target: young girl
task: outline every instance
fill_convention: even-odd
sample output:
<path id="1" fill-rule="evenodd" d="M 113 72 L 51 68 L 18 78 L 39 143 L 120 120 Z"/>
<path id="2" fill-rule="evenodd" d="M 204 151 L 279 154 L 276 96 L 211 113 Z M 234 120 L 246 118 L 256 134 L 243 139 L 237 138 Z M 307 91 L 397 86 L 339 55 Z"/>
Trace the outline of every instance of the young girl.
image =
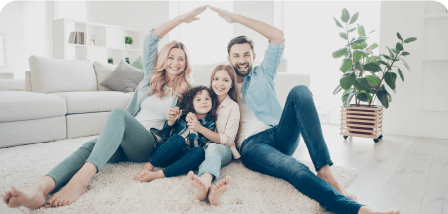
<path id="1" fill-rule="evenodd" d="M 230 164 L 232 156 L 237 160 L 240 156 L 235 147 L 234 142 L 239 127 L 240 115 L 240 111 L 238 103 L 238 91 L 236 81 L 236 75 L 234 69 L 229 65 L 218 65 L 212 72 L 210 84 L 213 92 L 217 97 L 219 102 L 218 115 L 216 122 L 217 133 L 211 132 L 201 127 L 195 120 L 194 115 L 187 115 L 188 126 L 202 134 L 215 143 L 209 144 L 205 152 L 205 159 L 200 166 L 198 177 L 191 170 L 188 175 L 189 184 L 195 188 L 196 198 L 202 200 L 208 199 L 211 205 L 219 205 L 221 202 L 221 196 L 228 190 L 231 178 L 228 176 L 218 183 L 217 181 L 221 167 Z"/>
<path id="2" fill-rule="evenodd" d="M 160 141 L 156 147 L 156 151 L 145 166 L 138 179 L 141 182 L 145 182 L 160 178 L 177 176 L 186 173 L 199 165 L 204 160 L 205 156 L 204 148 L 212 142 L 195 130 L 188 127 L 185 119 L 188 114 L 194 115 L 198 122 L 212 132 L 216 131 L 214 121 L 216 116 L 217 104 L 217 100 L 211 89 L 209 89 L 205 86 L 195 86 L 187 92 L 181 105 L 181 110 L 177 107 L 169 110 L 166 115 L 166 121 L 162 130 L 158 132 L 153 129 L 152 130 Z M 154 167 L 167 167 L 162 170 L 153 172 Z"/>

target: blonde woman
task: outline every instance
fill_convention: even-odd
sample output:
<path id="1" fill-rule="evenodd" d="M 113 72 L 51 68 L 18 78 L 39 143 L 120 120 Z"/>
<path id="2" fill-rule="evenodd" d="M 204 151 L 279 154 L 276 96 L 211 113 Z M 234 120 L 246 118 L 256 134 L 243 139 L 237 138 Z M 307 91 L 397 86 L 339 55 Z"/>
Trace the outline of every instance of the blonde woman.
<path id="1" fill-rule="evenodd" d="M 204 11 L 207 7 L 201 7 L 167 22 L 156 28 L 151 30 L 144 40 L 143 66 L 144 72 L 144 79 L 139 84 L 126 110 L 117 107 L 110 113 L 99 137 L 86 143 L 40 180 L 21 190 L 13 188 L 4 194 L 3 201 L 10 208 L 24 206 L 30 209 L 35 209 L 43 206 L 48 207 L 55 207 L 68 205 L 72 203 L 81 195 L 87 191 L 87 186 L 93 175 L 101 170 L 105 164 L 122 161 L 147 162 L 153 153 L 155 142 L 154 137 L 149 130 L 153 128 L 161 129 L 167 117 L 166 112 L 173 111 L 175 106 L 192 85 L 191 78 L 192 69 L 187 50 L 182 43 L 174 41 L 170 42 L 158 53 L 158 41 L 174 28 L 182 23 L 188 23 L 198 20 L 196 16 Z M 61 189 L 46 202 L 45 198 L 50 192 Z M 138 179 L 139 172 L 133 179 Z"/>

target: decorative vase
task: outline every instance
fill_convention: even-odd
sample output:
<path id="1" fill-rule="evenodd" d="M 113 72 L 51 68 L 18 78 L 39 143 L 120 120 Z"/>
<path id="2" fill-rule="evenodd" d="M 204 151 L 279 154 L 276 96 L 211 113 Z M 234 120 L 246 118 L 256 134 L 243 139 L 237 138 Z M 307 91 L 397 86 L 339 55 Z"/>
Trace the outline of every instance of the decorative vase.
<path id="1" fill-rule="evenodd" d="M 125 45 L 126 49 L 132 49 L 132 45 L 131 44 L 127 44 Z"/>
<path id="2" fill-rule="evenodd" d="M 125 61 L 129 64 L 130 64 L 129 57 L 125 57 Z"/>
<path id="3" fill-rule="evenodd" d="M 108 59 L 108 63 L 111 64 L 113 64 L 113 58 L 112 60 Z"/>
<path id="4" fill-rule="evenodd" d="M 341 132 L 340 134 L 344 136 L 344 140 L 351 136 L 368 138 L 372 138 L 376 144 L 383 136 L 382 133 L 382 127 L 384 107 L 380 106 L 372 106 L 364 105 L 356 106 L 353 104 L 346 108 L 342 106 L 341 115 Z"/>

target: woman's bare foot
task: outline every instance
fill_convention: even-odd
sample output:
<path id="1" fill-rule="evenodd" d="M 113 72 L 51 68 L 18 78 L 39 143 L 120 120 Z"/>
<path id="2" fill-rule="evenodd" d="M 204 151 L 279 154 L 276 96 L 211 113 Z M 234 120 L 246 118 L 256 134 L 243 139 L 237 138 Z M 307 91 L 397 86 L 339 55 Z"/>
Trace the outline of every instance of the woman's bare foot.
<path id="1" fill-rule="evenodd" d="M 139 172 L 134 176 L 133 180 L 134 180 L 138 181 L 139 179 L 142 174 L 142 172 L 147 171 L 153 171 L 154 167 L 155 168 L 151 163 L 147 163 L 140 172 Z"/>
<path id="2" fill-rule="evenodd" d="M 350 198 L 356 202 L 358 202 L 357 197 L 343 189 L 340 185 L 334 178 L 330 168 L 329 165 L 327 165 L 325 166 L 320 168 L 318 172 L 317 173 L 317 177 L 321 178 L 332 186 L 342 194 L 347 197 Z"/>
<path id="3" fill-rule="evenodd" d="M 212 185 L 211 189 L 210 187 L 210 192 L 208 196 L 209 201 L 211 205 L 220 205 L 221 203 L 221 197 L 229 188 L 230 183 L 231 181 L 231 177 L 227 175 L 225 179 L 222 180 L 215 185 Z"/>
<path id="4" fill-rule="evenodd" d="M 211 179 L 210 181 L 206 181 L 206 179 L 201 179 L 201 178 L 196 176 L 193 171 L 190 171 L 187 176 L 189 180 L 189 184 L 195 188 L 195 190 L 196 198 L 201 201 L 206 199 L 207 197 L 208 192 L 211 185 Z"/>
<path id="5" fill-rule="evenodd" d="M 82 168 L 78 171 L 64 187 L 56 193 L 45 203 L 45 207 L 49 208 L 50 207 L 56 207 L 69 205 L 76 201 L 81 195 L 87 191 L 87 187 L 90 180 L 97 171 L 97 166 L 89 162 L 86 162 Z"/>
<path id="6" fill-rule="evenodd" d="M 394 210 L 396 209 L 389 211 L 382 211 L 374 210 L 366 206 L 362 206 L 358 212 L 358 214 L 400 214 L 400 211 L 398 210 Z"/>
<path id="7" fill-rule="evenodd" d="M 22 190 L 18 190 L 13 187 L 10 191 L 6 192 L 3 197 L 3 201 L 9 208 L 14 208 L 22 206 L 26 207 L 30 209 L 36 209 L 42 207 L 45 203 L 45 198 L 47 194 L 53 191 L 55 187 L 55 183 L 53 179 L 49 176 L 45 176 L 45 177 L 33 184 L 27 187 Z"/>
<path id="8" fill-rule="evenodd" d="M 142 171 L 139 177 L 138 181 L 143 182 L 148 182 L 157 179 L 162 178 L 166 177 L 165 176 L 162 170 L 160 170 L 155 172 L 147 171 Z"/>

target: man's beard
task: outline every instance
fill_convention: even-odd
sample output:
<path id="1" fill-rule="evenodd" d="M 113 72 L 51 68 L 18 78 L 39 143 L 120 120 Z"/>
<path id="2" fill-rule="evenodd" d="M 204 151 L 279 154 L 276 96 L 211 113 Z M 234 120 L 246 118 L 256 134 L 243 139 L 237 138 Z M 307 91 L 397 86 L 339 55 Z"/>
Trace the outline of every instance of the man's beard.
<path id="1" fill-rule="evenodd" d="M 238 71 L 238 65 L 234 65 L 234 69 L 237 74 L 237 75 L 242 76 L 244 77 L 248 75 L 252 69 L 252 65 L 249 65 L 248 63 L 248 70 L 246 71 L 240 72 L 242 71 Z"/>

